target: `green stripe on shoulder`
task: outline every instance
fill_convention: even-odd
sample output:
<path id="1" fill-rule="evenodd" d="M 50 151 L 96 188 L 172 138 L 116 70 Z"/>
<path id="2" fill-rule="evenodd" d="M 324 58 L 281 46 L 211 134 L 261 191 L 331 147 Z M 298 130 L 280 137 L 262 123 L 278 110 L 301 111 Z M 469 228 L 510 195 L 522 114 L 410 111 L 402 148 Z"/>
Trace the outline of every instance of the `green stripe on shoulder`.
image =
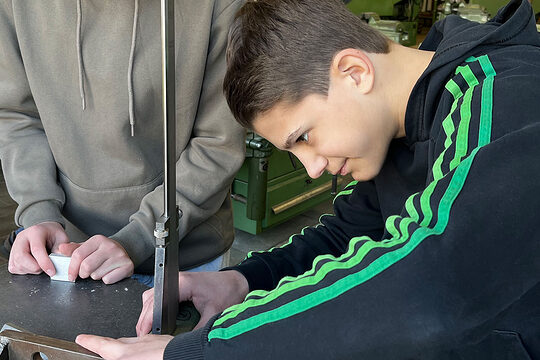
<path id="1" fill-rule="evenodd" d="M 456 74 L 461 74 L 467 83 L 468 87 L 463 98 L 463 102 L 460 111 L 460 117 L 461 117 L 456 140 L 456 148 L 454 157 L 450 163 L 450 170 L 454 169 L 461 161 L 463 157 L 467 154 L 468 148 L 468 138 L 472 109 L 472 100 L 474 89 L 479 83 L 469 66 L 461 66 L 456 69 Z"/>
<path id="2" fill-rule="evenodd" d="M 483 84 L 482 91 L 482 98 L 480 127 L 479 138 L 479 145 L 482 146 L 489 143 L 491 140 L 492 116 L 493 112 L 493 89 L 494 79 L 497 74 L 487 54 L 479 57 L 471 57 L 466 60 L 468 62 L 478 61 L 486 77 Z"/>

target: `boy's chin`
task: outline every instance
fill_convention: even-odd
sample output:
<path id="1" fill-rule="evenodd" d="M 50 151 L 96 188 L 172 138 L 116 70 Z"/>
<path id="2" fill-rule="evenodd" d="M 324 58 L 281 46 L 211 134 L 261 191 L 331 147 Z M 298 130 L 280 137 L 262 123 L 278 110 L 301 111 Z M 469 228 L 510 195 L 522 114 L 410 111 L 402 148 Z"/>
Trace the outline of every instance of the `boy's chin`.
<path id="1" fill-rule="evenodd" d="M 371 180 L 377 176 L 380 171 L 380 167 L 376 169 L 357 169 L 359 170 L 353 169 L 350 173 L 350 174 L 354 180 L 359 181 L 367 181 Z"/>

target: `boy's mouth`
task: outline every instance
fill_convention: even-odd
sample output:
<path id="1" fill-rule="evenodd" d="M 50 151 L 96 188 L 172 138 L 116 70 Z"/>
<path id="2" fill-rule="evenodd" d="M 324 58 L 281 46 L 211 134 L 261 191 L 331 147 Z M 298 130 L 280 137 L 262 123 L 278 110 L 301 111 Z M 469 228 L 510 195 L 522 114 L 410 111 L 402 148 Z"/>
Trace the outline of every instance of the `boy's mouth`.
<path id="1" fill-rule="evenodd" d="M 346 169 L 347 160 L 345 160 L 345 161 L 338 173 L 343 176 L 347 174 L 347 167 Z"/>

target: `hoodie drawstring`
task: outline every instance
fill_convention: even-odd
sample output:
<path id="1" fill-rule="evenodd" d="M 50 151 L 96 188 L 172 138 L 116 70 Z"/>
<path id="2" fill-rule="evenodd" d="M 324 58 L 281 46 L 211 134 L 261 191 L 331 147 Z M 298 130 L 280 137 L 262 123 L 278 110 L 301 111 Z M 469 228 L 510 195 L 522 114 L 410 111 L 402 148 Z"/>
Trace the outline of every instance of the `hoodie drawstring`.
<path id="1" fill-rule="evenodd" d="M 133 20 L 132 35 L 128 69 L 128 84 L 129 106 L 129 120 L 131 131 L 131 136 L 134 136 L 134 126 L 135 122 L 134 107 L 133 75 L 134 54 L 135 50 L 139 7 L 139 0 L 135 0 L 135 6 Z M 77 29 L 76 33 L 77 41 L 76 45 L 77 49 L 79 87 L 82 104 L 82 109 L 85 110 L 86 106 L 84 83 L 84 68 L 82 56 L 81 36 L 82 18 L 82 11 L 81 0 L 77 0 Z"/>
<path id="2" fill-rule="evenodd" d="M 135 121 L 134 110 L 134 104 L 133 81 L 133 71 L 134 55 L 136 40 L 137 27 L 137 23 L 139 8 L 139 0 L 135 0 L 135 7 L 133 20 L 132 37 L 130 55 L 129 59 L 128 72 L 128 83 L 129 105 L 129 118 L 131 130 L 131 136 L 134 136 L 134 125 Z"/>
<path id="3" fill-rule="evenodd" d="M 79 81 L 80 95 L 82 103 L 82 109 L 85 110 L 86 106 L 84 86 L 84 80 L 83 76 L 84 70 L 82 57 L 81 36 L 81 25 L 82 19 L 81 0 L 77 0 L 77 29 L 76 33 L 77 41 L 76 40 L 78 63 L 78 68 L 79 72 L 78 73 Z"/>

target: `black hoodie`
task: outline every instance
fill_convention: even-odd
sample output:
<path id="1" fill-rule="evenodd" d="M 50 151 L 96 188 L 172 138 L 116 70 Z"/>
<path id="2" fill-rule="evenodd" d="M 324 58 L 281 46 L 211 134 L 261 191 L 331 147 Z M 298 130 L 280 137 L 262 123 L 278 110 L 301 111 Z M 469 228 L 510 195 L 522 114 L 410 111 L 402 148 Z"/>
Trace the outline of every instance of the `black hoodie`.
<path id="1" fill-rule="evenodd" d="M 540 229 L 537 214 L 540 210 L 540 72 L 540 37 L 537 32 L 531 7 L 526 0 L 511 1 L 488 24 L 476 24 L 452 15 L 433 27 L 421 48 L 437 52 L 413 89 L 406 112 L 406 137 L 392 142 L 383 169 L 373 181 L 349 184 L 334 200 L 335 215 L 322 215 L 320 224 L 291 237 L 288 244 L 264 253 L 252 253 L 236 269 L 245 275 L 252 291 L 243 303 L 228 309 L 211 320 L 204 329 L 177 337 L 166 347 L 165 358 L 220 359 L 540 359 Z"/>

